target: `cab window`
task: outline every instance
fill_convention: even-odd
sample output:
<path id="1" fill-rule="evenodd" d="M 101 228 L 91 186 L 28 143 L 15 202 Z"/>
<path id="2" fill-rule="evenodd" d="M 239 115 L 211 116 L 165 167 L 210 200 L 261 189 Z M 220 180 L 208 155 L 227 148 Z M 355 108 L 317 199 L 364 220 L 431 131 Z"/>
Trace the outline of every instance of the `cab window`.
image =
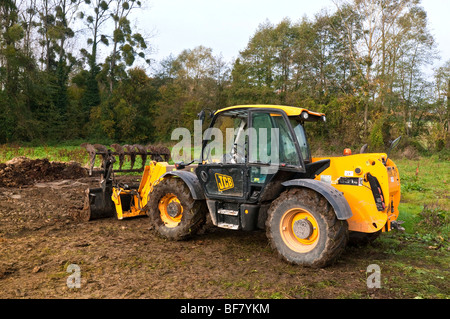
<path id="1" fill-rule="evenodd" d="M 250 138 L 249 157 L 249 163 L 274 164 L 283 164 L 296 166 L 300 165 L 300 161 L 294 141 L 288 126 L 283 116 L 277 113 L 257 112 L 252 112 L 252 128 L 255 136 Z"/>
<path id="2" fill-rule="evenodd" d="M 290 118 L 291 126 L 292 126 L 298 142 L 302 156 L 303 160 L 306 162 L 310 162 L 311 160 L 311 155 L 309 145 L 307 141 L 307 138 L 306 133 L 303 126 L 301 122 L 296 120 L 295 118 Z"/>

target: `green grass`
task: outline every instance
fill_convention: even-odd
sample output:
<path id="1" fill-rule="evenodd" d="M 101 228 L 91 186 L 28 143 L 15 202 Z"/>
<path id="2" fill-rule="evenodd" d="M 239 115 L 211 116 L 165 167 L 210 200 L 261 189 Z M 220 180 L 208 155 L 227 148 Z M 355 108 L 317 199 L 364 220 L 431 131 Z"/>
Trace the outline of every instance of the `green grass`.
<path id="1" fill-rule="evenodd" d="M 399 220 L 404 221 L 405 232 L 392 232 L 384 234 L 377 240 L 378 246 L 373 247 L 374 251 L 380 251 L 394 257 L 383 265 L 384 273 L 389 282 L 384 288 L 397 295 L 414 296 L 414 298 L 450 298 L 450 292 L 448 286 L 450 255 L 449 235 L 450 231 L 450 162 L 441 160 L 436 156 L 424 157 L 417 160 L 394 159 L 400 173 L 401 183 L 401 202 L 399 206 Z"/>
<path id="2" fill-rule="evenodd" d="M 429 157 L 416 160 L 395 160 L 400 173 L 402 194 L 399 208 L 400 214 L 399 219 L 405 220 L 405 224 L 411 233 L 423 233 L 442 234 L 448 239 L 449 229 L 450 189 L 450 162 L 440 160 L 436 157 Z"/>
<path id="3" fill-rule="evenodd" d="M 79 163 L 83 166 L 89 166 L 89 157 L 87 151 L 78 144 L 77 145 L 43 146 L 27 146 L 8 144 L 0 145 L 0 163 L 6 162 L 16 157 L 24 156 L 30 159 L 37 159 L 46 158 L 50 161 L 56 161 L 65 162 L 74 161 Z M 141 167 L 142 160 L 140 156 L 136 156 L 134 167 L 134 169 Z M 129 169 L 131 164 L 128 156 L 126 156 L 122 169 Z M 96 156 L 95 167 L 101 167 L 101 156 Z M 117 158 L 113 168 L 119 169 L 119 162 Z M 135 174 L 140 175 L 140 172 Z"/>
<path id="4" fill-rule="evenodd" d="M 436 157 L 425 157 L 418 160 L 396 160 L 395 162 L 399 169 L 401 178 L 402 190 L 402 203 L 415 203 L 425 205 L 436 203 L 449 208 L 450 202 L 449 194 L 450 184 L 450 162 L 440 160 Z"/>
<path id="5" fill-rule="evenodd" d="M 76 161 L 81 163 L 88 160 L 87 152 L 78 145 L 68 146 L 38 146 L 36 147 L 5 144 L 0 145 L 0 162 L 5 162 L 12 159 L 16 157 L 23 156 L 27 157 L 31 159 L 43 158 L 47 158 L 51 161 L 60 161 L 65 162 L 72 161 Z"/>

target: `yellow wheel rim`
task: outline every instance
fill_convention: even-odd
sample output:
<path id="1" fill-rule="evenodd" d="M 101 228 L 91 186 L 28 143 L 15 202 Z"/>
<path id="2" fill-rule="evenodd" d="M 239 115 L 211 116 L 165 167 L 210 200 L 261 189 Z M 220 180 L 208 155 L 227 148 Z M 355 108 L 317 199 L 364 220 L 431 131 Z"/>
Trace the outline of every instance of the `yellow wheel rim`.
<path id="1" fill-rule="evenodd" d="M 183 208 L 181 204 L 176 195 L 171 193 L 167 193 L 160 201 L 158 207 L 160 212 L 160 216 L 166 227 L 172 228 L 177 226 L 181 221 L 183 214 Z"/>
<path id="2" fill-rule="evenodd" d="M 306 210 L 301 208 L 294 208 L 285 212 L 281 219 L 280 226 L 280 230 L 281 236 L 285 244 L 292 250 L 301 253 L 305 253 L 310 251 L 315 248 L 318 242 L 320 234 L 318 224 L 314 216 Z"/>

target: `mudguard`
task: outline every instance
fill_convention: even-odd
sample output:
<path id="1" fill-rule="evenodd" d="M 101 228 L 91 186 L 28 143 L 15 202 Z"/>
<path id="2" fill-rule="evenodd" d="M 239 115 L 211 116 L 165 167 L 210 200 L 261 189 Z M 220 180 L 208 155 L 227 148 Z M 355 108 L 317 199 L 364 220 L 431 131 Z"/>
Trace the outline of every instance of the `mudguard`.
<path id="1" fill-rule="evenodd" d="M 162 175 L 163 178 L 169 176 L 176 176 L 180 178 L 185 182 L 189 189 L 194 200 L 204 200 L 205 198 L 203 190 L 197 177 L 195 174 L 189 171 L 175 170 L 177 171 L 170 171 Z"/>
<path id="2" fill-rule="evenodd" d="M 342 193 L 332 186 L 324 182 L 318 180 L 306 179 L 294 179 L 282 183 L 283 186 L 288 187 L 303 187 L 311 189 L 317 192 L 325 197 L 332 206 L 336 214 L 337 219 L 341 220 L 345 220 L 351 218 L 353 214 L 352 213 L 350 206 Z"/>

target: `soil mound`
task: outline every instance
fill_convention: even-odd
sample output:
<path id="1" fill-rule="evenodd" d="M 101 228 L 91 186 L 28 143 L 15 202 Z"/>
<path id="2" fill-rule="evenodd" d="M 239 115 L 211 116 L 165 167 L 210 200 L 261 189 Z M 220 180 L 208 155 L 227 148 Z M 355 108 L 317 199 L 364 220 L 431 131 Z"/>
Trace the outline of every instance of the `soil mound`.
<path id="1" fill-rule="evenodd" d="M 0 163 L 0 187 L 17 187 L 31 185 L 37 182 L 46 182 L 64 179 L 75 179 L 88 176 L 86 169 L 82 167 L 79 163 L 73 162 L 66 163 L 62 162 L 51 162 L 47 159 L 29 159 L 26 157 L 17 157 L 5 163 Z"/>

